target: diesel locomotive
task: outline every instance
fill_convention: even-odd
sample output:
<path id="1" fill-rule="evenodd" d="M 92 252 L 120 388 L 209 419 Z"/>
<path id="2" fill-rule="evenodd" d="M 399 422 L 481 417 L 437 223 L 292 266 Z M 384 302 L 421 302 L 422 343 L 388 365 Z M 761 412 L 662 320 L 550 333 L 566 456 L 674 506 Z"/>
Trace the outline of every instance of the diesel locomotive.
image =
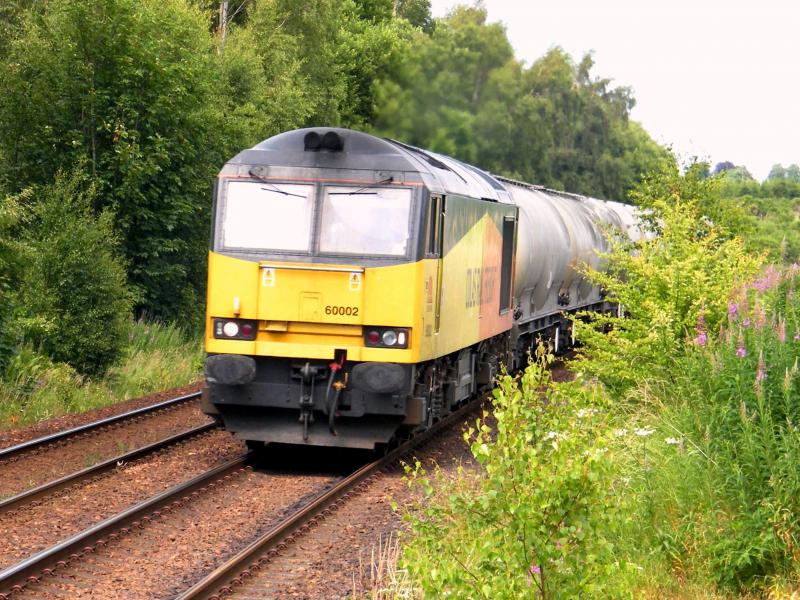
<path id="1" fill-rule="evenodd" d="M 578 310 L 612 310 L 599 289 L 580 275 L 580 264 L 601 268 L 597 252 L 606 248 L 606 224 L 635 239 L 639 234 L 632 206 L 565 193 L 499 177 L 446 156 L 353 130 L 334 128 L 311 128 L 282 133 L 238 154 L 224 166 L 216 180 L 208 277 L 204 410 L 253 447 L 268 442 L 361 448 L 373 448 L 427 426 L 470 396 L 490 386 L 503 363 L 511 369 L 523 363 L 537 334 L 550 336 L 557 348 L 570 340 L 570 314 Z"/>

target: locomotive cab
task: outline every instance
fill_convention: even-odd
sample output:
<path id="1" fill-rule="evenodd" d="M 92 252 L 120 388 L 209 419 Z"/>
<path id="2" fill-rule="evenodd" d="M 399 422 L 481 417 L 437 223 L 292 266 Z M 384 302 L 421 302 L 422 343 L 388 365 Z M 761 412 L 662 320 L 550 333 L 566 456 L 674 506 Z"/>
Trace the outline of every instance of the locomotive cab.
<path id="1" fill-rule="evenodd" d="M 397 433 L 422 426 L 475 391 L 481 370 L 484 384 L 495 374 L 478 356 L 477 345 L 510 329 L 516 206 L 499 202 L 502 186 L 492 188 L 486 177 L 399 143 L 348 130 L 311 130 L 280 134 L 233 158 L 223 169 L 217 181 L 209 269 L 206 333 L 206 391 L 202 407 L 238 436 L 251 442 L 275 442 L 367 448 L 390 441 Z"/>

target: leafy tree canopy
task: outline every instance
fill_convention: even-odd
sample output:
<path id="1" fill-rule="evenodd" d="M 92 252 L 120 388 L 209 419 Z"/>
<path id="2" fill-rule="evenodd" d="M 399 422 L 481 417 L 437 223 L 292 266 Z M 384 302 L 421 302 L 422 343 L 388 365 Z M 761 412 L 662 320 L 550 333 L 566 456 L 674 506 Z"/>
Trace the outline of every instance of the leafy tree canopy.
<path id="1" fill-rule="evenodd" d="M 610 80 L 593 77 L 591 56 L 586 56 L 577 64 L 558 47 L 528 67 L 516 60 L 502 24 L 487 22 L 487 11 L 479 5 L 472 7 L 458 6 L 447 18 L 437 21 L 431 33 L 416 32 L 412 51 L 406 55 L 402 70 L 394 77 L 387 77 L 378 88 L 379 99 L 374 128 L 379 133 L 392 136 L 454 156 L 500 174 L 571 191 L 622 199 L 642 173 L 662 163 L 675 161 L 667 151 L 657 145 L 639 125 L 627 119 L 634 102 L 629 88 L 611 86 Z"/>
<path id="2" fill-rule="evenodd" d="M 205 30 L 202 14 L 179 0 L 51 0 L 39 12 L 26 14 L 20 35 L 11 41 L 7 59 L 0 66 L 0 85 L 6 93 L 0 98 L 0 149 L 6 159 L 0 166 L 0 179 L 11 192 L 51 181 L 58 170 L 80 167 L 90 173 L 99 191 L 96 209 L 112 208 L 130 265 L 130 279 L 136 289 L 140 306 L 160 316 L 176 318 L 195 309 L 203 279 L 202 249 L 206 238 L 209 176 L 229 151 L 224 119 L 217 94 L 214 45 Z"/>

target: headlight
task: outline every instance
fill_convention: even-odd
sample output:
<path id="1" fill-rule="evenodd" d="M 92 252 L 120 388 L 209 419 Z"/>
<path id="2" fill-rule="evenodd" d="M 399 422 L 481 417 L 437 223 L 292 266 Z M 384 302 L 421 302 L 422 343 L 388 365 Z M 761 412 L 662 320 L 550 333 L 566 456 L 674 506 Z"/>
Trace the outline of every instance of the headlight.
<path id="1" fill-rule="evenodd" d="M 408 328 L 386 327 L 364 327 L 364 342 L 367 347 L 393 348 L 398 349 L 408 348 L 409 344 L 410 331 Z"/>
<path id="2" fill-rule="evenodd" d="M 214 318 L 213 323 L 214 338 L 219 339 L 246 340 L 254 340 L 257 333 L 257 322 L 252 320 L 234 319 L 226 319 Z"/>

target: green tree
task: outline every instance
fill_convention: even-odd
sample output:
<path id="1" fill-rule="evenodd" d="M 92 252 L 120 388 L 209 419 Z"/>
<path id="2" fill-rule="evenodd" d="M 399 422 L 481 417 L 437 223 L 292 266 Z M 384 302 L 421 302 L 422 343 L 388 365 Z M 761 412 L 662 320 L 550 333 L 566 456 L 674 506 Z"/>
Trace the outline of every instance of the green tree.
<path id="1" fill-rule="evenodd" d="M 19 238 L 18 234 L 22 218 L 22 210 L 16 198 L 10 196 L 0 199 L 0 374 L 12 353 L 16 342 L 10 323 L 16 309 L 12 291 L 18 285 L 20 276 L 23 271 L 22 260 L 24 253 L 25 245 Z"/>
<path id="2" fill-rule="evenodd" d="M 658 146 L 639 125 L 628 120 L 633 101 L 630 89 L 610 86 L 610 81 L 592 76 L 593 59 L 587 55 L 577 66 L 563 50 L 553 49 L 528 68 L 515 59 L 502 24 L 488 23 L 485 8 L 459 6 L 444 20 L 438 20 L 430 36 L 418 31 L 414 45 L 397 77 L 384 79 L 379 88 L 380 99 L 375 131 L 475 163 L 485 169 L 520 179 L 577 192 L 623 199 L 642 173 L 674 160 L 666 150 Z"/>
<path id="3" fill-rule="evenodd" d="M 95 219 L 92 207 L 98 200 L 95 187 L 87 186 L 86 177 L 80 174 L 68 175 L 58 173 L 53 184 L 35 187 L 20 197 L 27 202 L 35 199 L 30 220 L 23 233 L 28 251 L 24 257 L 24 271 L 20 278 L 14 301 L 18 311 L 15 329 L 21 332 L 21 337 L 43 351 L 56 361 L 68 363 L 80 372 L 89 375 L 100 375 L 120 357 L 127 333 L 131 314 L 132 299 L 127 287 L 124 263 L 120 257 L 118 241 L 113 229 L 113 215 L 105 210 Z"/>
<path id="4" fill-rule="evenodd" d="M 95 209 L 112 209 L 129 263 L 129 275 L 137 293 L 139 309 L 160 317 L 183 318 L 197 314 L 204 280 L 204 255 L 207 235 L 210 180 L 221 162 L 241 141 L 228 134 L 219 92 L 216 46 L 207 31 L 204 15 L 181 0 L 51 0 L 35 13 L 28 13 L 22 24 L 22 34 L 11 41 L 7 57 L 0 66 L 0 154 L 6 159 L 0 166 L 0 181 L 11 191 L 51 181 L 57 170 L 81 167 L 90 174 L 98 190 Z"/>
<path id="5" fill-rule="evenodd" d="M 459 6 L 446 19 L 438 21 L 431 36 L 418 32 L 414 35 L 413 51 L 406 55 L 402 67 L 394 78 L 388 77 L 382 82 L 379 92 L 380 103 L 376 116 L 375 127 L 378 132 L 457 157 L 468 162 L 477 162 L 480 141 L 475 134 L 475 122 L 476 116 L 491 84 L 494 73 L 513 59 L 513 52 L 502 24 L 486 24 L 487 14 L 484 8 Z"/>
<path id="6" fill-rule="evenodd" d="M 263 101 L 269 103 L 276 96 L 270 86 L 276 79 L 281 86 L 288 81 L 293 107 L 289 116 L 292 126 L 321 124 L 362 127 L 372 118 L 374 111 L 374 82 L 378 77 L 392 72 L 394 63 L 407 45 L 410 28 L 407 23 L 393 18 L 391 1 L 380 0 L 355 2 L 351 0 L 321 0 L 305 5 L 303 10 L 298 10 L 296 0 L 276 0 L 272 2 L 258 3 L 241 35 L 254 50 L 260 61 L 250 72 L 263 83 L 252 90 L 251 98 L 255 106 Z M 288 109 L 279 107 L 282 114 Z"/>
<path id="7" fill-rule="evenodd" d="M 430 0 L 394 0 L 394 11 L 396 15 L 406 19 L 414 26 L 419 28 L 428 33 L 432 31 L 434 22 L 431 13 L 431 4 Z"/>
<path id="8" fill-rule="evenodd" d="M 784 179 L 786 176 L 786 171 L 781 164 L 776 164 L 772 166 L 772 167 L 767 177 L 768 182 L 769 180 Z"/>

